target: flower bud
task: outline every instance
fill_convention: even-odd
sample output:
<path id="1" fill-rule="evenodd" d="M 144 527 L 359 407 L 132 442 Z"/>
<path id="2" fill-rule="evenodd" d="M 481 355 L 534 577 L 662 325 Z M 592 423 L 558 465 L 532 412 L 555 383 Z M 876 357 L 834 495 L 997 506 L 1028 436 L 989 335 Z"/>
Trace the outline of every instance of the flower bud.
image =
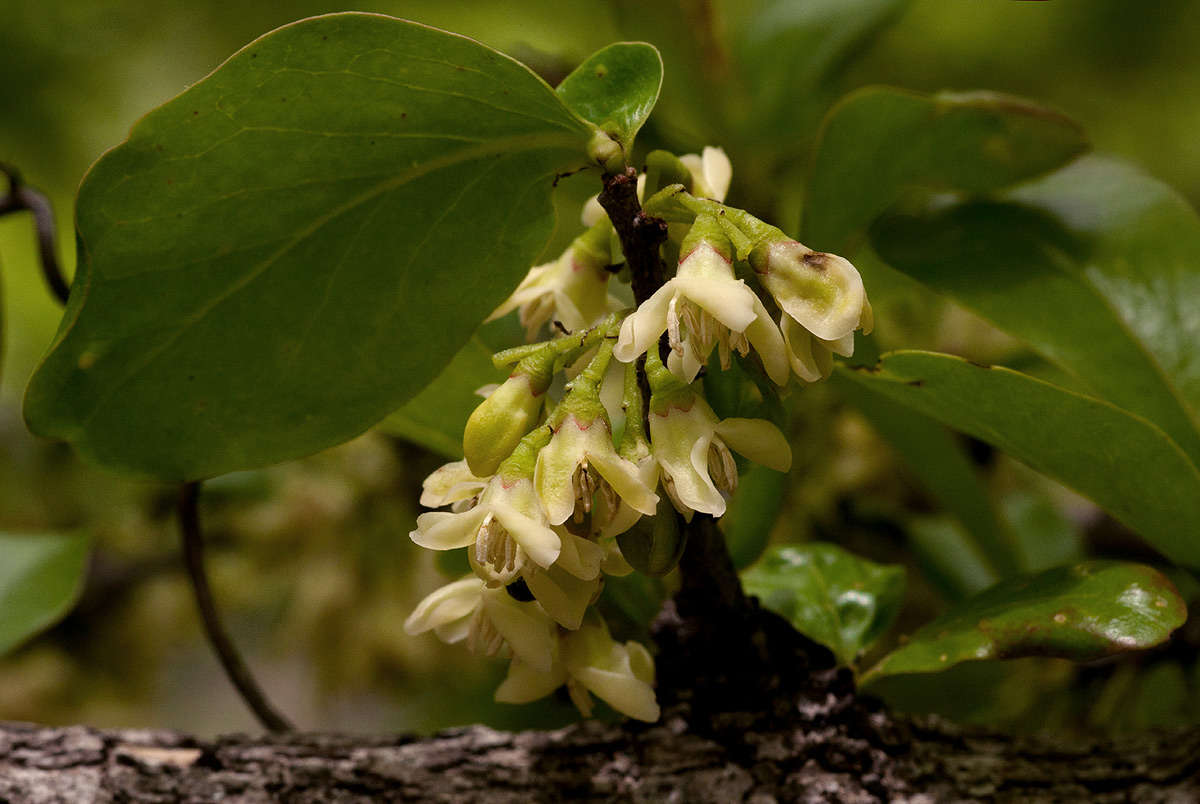
<path id="1" fill-rule="evenodd" d="M 551 382 L 555 352 L 548 349 L 529 356 L 521 361 L 508 379 L 502 384 L 473 411 L 465 427 L 463 438 L 463 449 L 467 464 L 473 474 L 480 477 L 490 476 L 509 455 L 524 436 L 538 423 L 545 399 L 545 393 Z"/>

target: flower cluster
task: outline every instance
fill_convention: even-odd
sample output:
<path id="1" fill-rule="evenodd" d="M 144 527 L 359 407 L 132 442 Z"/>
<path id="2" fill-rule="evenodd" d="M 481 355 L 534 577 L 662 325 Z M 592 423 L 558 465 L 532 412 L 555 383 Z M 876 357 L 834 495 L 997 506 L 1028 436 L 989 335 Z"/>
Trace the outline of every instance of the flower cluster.
<path id="1" fill-rule="evenodd" d="M 472 573 L 426 596 L 404 625 L 409 634 L 428 631 L 479 654 L 511 658 L 509 674 L 495 694 L 498 701 L 517 703 L 535 700 L 562 686 L 586 717 L 594 695 L 628 716 L 652 722 L 658 718 L 652 655 L 639 642 L 617 642 L 594 606 L 608 576 L 669 573 L 683 548 L 678 521 L 698 514 L 721 517 L 738 483 L 736 453 L 783 473 L 791 467 L 791 450 L 780 428 L 766 419 L 720 418 L 706 400 L 701 374 L 731 367 L 735 356 L 774 385 L 785 385 L 793 372 L 807 382 L 829 376 L 833 353 L 850 356 L 856 330 L 869 331 L 873 319 L 858 272 L 843 258 L 813 251 L 750 215 L 722 204 L 732 174 L 721 150 L 707 147 L 702 155 L 667 156 L 667 174 L 683 182 L 648 189 L 647 209 L 671 221 L 663 254 L 679 255 L 674 276 L 630 313 L 608 288 L 615 268 L 624 262 L 610 221 L 592 201 L 585 210 L 586 231 L 554 262 L 535 267 L 492 318 L 517 310 L 531 342 L 550 323 L 552 339 L 497 355 L 513 372 L 474 410 L 463 432 L 464 459 L 442 466 L 425 480 L 421 504 L 436 510 L 421 514 L 409 538 L 429 550 L 465 550 Z"/>

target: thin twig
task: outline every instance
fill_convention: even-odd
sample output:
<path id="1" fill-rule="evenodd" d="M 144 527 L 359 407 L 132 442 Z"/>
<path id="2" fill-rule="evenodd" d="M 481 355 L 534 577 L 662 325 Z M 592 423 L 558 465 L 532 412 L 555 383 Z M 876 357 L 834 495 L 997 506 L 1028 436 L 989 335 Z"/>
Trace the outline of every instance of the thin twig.
<path id="1" fill-rule="evenodd" d="M 184 484 L 181 489 L 177 508 L 180 524 L 184 559 L 198 609 L 208 641 L 218 657 L 227 676 L 245 703 L 250 708 L 264 728 L 275 733 L 293 731 L 294 727 L 268 700 L 225 630 L 218 614 L 204 568 L 203 541 L 198 512 L 198 501 L 201 483 L 197 481 Z"/>
<path id="2" fill-rule="evenodd" d="M 13 167 L 0 163 L 0 173 L 7 175 L 10 185 L 9 193 L 0 200 L 0 215 L 20 211 L 28 211 L 32 214 L 37 235 L 41 268 L 48 287 L 59 302 L 66 305 L 70 288 L 63 274 L 57 257 L 55 220 L 52 207 L 45 195 L 24 183 L 20 173 Z"/>

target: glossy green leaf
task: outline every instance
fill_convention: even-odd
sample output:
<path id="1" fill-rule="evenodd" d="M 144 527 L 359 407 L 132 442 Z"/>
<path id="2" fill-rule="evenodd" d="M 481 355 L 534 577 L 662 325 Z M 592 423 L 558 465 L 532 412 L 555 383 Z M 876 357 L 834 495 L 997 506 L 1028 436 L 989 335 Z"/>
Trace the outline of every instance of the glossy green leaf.
<path id="1" fill-rule="evenodd" d="M 757 564 L 742 573 L 743 585 L 748 594 L 756 595 L 764 606 L 786 618 L 798 631 L 831 649 L 842 663 L 849 665 L 883 633 L 898 611 L 903 597 L 905 577 L 903 567 L 872 563 L 832 544 L 810 543 L 777 547 L 769 550 Z"/>
<path id="2" fill-rule="evenodd" d="M 735 37 L 735 53 L 742 70 L 748 101 L 747 118 L 741 126 L 749 140 L 794 142 L 808 136 L 829 101 L 830 79 L 873 35 L 893 20 L 907 4 L 907 0 L 773 0 L 762 4 L 761 10 L 749 17 Z"/>
<path id="3" fill-rule="evenodd" d="M 663 76 L 663 63 L 658 51 L 650 44 L 639 42 L 624 42 L 610 45 L 594 53 L 562 81 L 556 90 L 563 103 L 581 117 L 593 123 L 620 144 L 628 157 L 632 152 L 633 140 L 653 109 L 660 92 Z"/>
<path id="4" fill-rule="evenodd" d="M 503 382 L 508 373 L 507 369 L 497 369 L 491 359 L 495 352 L 519 342 L 520 332 L 514 316 L 508 316 L 480 328 L 435 379 L 408 402 L 381 422 L 379 428 L 383 432 L 403 438 L 449 458 L 458 459 L 463 457 L 462 440 L 465 424 L 470 415 L 482 400 L 475 392 L 486 384 Z"/>
<path id="5" fill-rule="evenodd" d="M 950 355 L 909 351 L 887 354 L 874 369 L 838 367 L 842 375 L 954 428 L 986 441 L 1041 472 L 1089 497 L 1175 562 L 1200 568 L 1200 473 L 1178 446 L 1154 424 L 1101 400 L 1075 393 L 1008 369 L 976 365 Z"/>
<path id="6" fill-rule="evenodd" d="M 828 114 L 820 133 L 809 177 L 802 239 L 815 248 L 842 253 L 849 251 L 850 241 L 862 231 L 910 185 L 983 193 L 1053 170 L 1083 152 L 1088 145 L 1080 128 L 1064 116 L 1022 99 L 988 92 L 921 94 L 885 87 L 870 87 L 851 93 Z"/>
<path id="7" fill-rule="evenodd" d="M 383 418 L 430 382 L 537 259 L 554 227 L 550 190 L 556 172 L 581 166 L 591 128 L 568 110 L 550 88 L 524 66 L 467 38 L 379 15 L 337 13 L 288 25 L 249 44 L 208 77 L 137 123 L 126 142 L 104 156 L 86 177 L 78 197 L 79 275 L 58 337 L 27 391 L 26 418 L 36 434 L 69 440 L 86 456 L 102 465 L 177 480 L 200 478 L 295 457 L 347 440 Z"/>
<path id="8" fill-rule="evenodd" d="M 1088 158 L 1008 194 L 1001 200 L 936 206 L 882 220 L 872 230 L 872 244 L 886 262 L 971 309 L 1028 343 L 1049 359 L 1078 377 L 1091 392 L 1157 423 L 1200 465 L 1200 442 L 1196 414 L 1200 409 L 1200 217 L 1176 191 L 1135 169 L 1111 160 Z"/>
<path id="9" fill-rule="evenodd" d="M 864 416 L 901 458 L 918 483 L 938 500 L 945 509 L 956 516 L 973 542 L 977 561 L 983 561 L 990 575 L 1004 575 L 1017 572 L 1018 566 L 1014 552 L 1015 543 L 1013 535 L 998 516 L 974 466 L 953 434 L 936 421 L 905 407 L 900 406 L 866 386 L 835 375 L 833 381 L 838 389 Z"/>
<path id="10" fill-rule="evenodd" d="M 1159 645 L 1187 619 L 1187 607 L 1164 575 L 1149 567 L 1131 563 L 1092 561 L 1007 580 L 963 602 L 945 615 L 921 628 L 907 641 L 863 675 L 862 682 L 894 674 L 937 672 L 963 661 L 1048 656 L 1084 661 Z"/>
<path id="11" fill-rule="evenodd" d="M 88 555 L 90 540 L 82 534 L 0 534 L 0 655 L 7 653 L 33 635 L 58 621 L 72 608 L 82 590 Z"/>

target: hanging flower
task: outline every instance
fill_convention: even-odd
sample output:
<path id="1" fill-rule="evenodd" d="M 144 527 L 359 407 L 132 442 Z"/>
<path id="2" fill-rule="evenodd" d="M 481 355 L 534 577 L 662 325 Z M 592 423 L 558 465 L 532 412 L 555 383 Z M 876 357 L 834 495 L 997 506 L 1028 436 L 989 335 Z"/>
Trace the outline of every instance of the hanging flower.
<path id="1" fill-rule="evenodd" d="M 436 470 L 423 481 L 423 491 L 419 501 L 422 506 L 429 508 L 436 508 L 450 505 L 455 512 L 467 509 L 474 502 L 474 498 L 486 487 L 489 479 L 478 477 L 472 473 L 464 459 L 446 464 Z"/>
<path id="2" fill-rule="evenodd" d="M 508 675 L 495 694 L 496 701 L 506 703 L 525 703 L 544 697 L 565 683 L 572 700 L 584 717 L 590 717 L 593 709 L 590 695 L 596 695 L 622 714 L 647 722 L 657 721 L 661 713 L 653 690 L 655 672 L 653 659 L 642 644 L 632 641 L 621 644 L 614 641 L 602 621 L 587 623 L 577 631 L 563 634 L 560 638 L 560 659 L 547 672 L 516 657 L 511 663 Z"/>
<path id="3" fill-rule="evenodd" d="M 534 475 L 534 483 L 550 523 L 558 526 L 573 517 L 579 523 L 590 513 L 597 492 L 605 499 L 605 511 L 616 511 L 619 499 L 641 513 L 653 513 L 658 499 L 652 488 L 646 486 L 634 464 L 618 455 L 614 446 L 609 417 L 599 397 L 599 388 L 613 351 L 613 340 L 605 339 L 587 368 L 571 381 L 569 391 L 557 408 L 549 425 L 554 433 L 548 444 L 538 453 Z"/>
<path id="4" fill-rule="evenodd" d="M 754 346 L 770 379 L 780 384 L 786 383 L 788 373 L 788 360 L 781 334 L 756 294 L 733 274 L 731 245 L 714 216 L 701 213 L 683 241 L 677 274 L 623 321 L 614 354 L 622 362 L 631 362 L 657 342 L 663 332 L 667 331 L 672 353 L 670 368 L 688 383 L 694 379 L 714 348 L 718 348 L 722 366 L 728 369 L 732 350 L 744 355 Z"/>
<path id="5" fill-rule="evenodd" d="M 490 656 L 498 655 L 506 646 L 519 661 L 528 666 L 550 672 L 556 660 L 558 647 L 553 624 L 536 604 L 518 602 L 503 589 L 489 588 L 478 578 L 472 575 L 438 589 L 422 600 L 403 625 L 407 633 L 414 635 L 433 630 L 441 640 L 451 644 L 465 641 L 468 649 L 475 653 Z"/>
<path id="6" fill-rule="evenodd" d="M 533 470 L 536 454 L 549 440 L 549 429 L 538 428 L 524 438 L 483 489 L 475 506 L 462 512 L 430 512 L 418 516 L 417 527 L 409 535 L 416 544 L 433 550 L 446 550 L 470 546 L 475 569 L 490 587 L 504 586 L 515 579 L 528 560 L 543 568 L 549 567 L 558 559 L 562 549 L 561 536 L 550 527 L 533 484 Z"/>
<path id="7" fill-rule="evenodd" d="M 782 310 L 781 327 L 791 368 L 805 381 L 814 381 L 828 376 L 832 369 L 832 352 L 852 357 L 854 344 L 853 333 L 857 329 L 869 334 L 873 325 L 873 316 L 860 275 L 851 263 L 840 256 L 814 251 L 775 230 L 778 234 L 760 244 L 750 255 L 750 260 L 763 285 L 772 295 Z"/>
<path id="8" fill-rule="evenodd" d="M 730 448 L 755 462 L 781 472 L 790 469 L 791 449 L 785 437 L 774 424 L 765 420 L 740 418 L 718 419 L 701 394 L 668 373 L 652 350 L 646 361 L 646 369 L 651 388 L 649 424 L 652 451 L 663 472 L 663 486 L 681 513 L 699 512 L 718 517 L 725 513 L 726 496 L 733 492 L 737 484 L 737 469 Z"/>
<path id="9" fill-rule="evenodd" d="M 527 340 L 533 341 L 541 327 L 553 320 L 570 332 L 587 328 L 621 306 L 607 291 L 610 272 L 605 268 L 613 262 L 610 245 L 612 227 L 607 218 L 603 218 L 572 242 L 557 260 L 532 268 L 512 295 L 486 319 L 491 321 L 519 308 L 520 324 L 525 327 Z"/>

